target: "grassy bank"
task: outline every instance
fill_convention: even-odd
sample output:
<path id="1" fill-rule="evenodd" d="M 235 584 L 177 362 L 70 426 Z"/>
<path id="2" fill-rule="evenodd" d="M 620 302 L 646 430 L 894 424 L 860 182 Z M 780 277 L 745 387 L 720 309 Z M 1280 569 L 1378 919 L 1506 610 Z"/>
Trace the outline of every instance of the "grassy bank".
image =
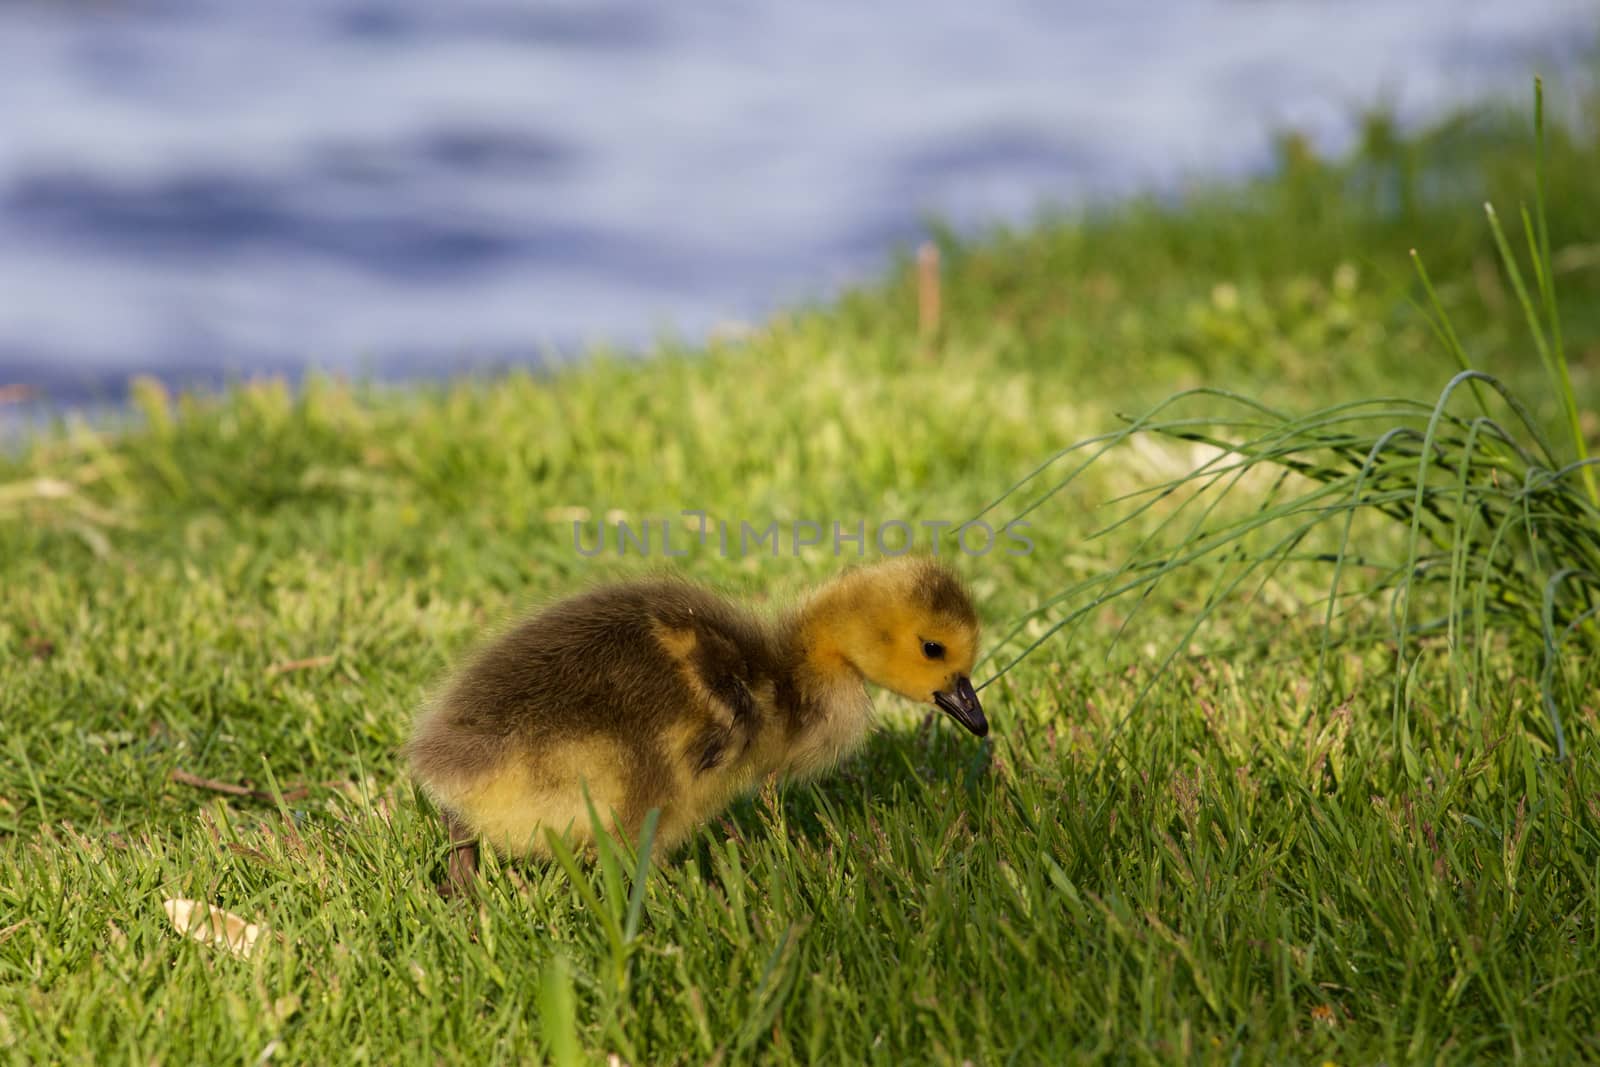
<path id="1" fill-rule="evenodd" d="M 1222 385 L 1298 411 L 1375 394 L 1431 401 L 1456 368 L 1424 314 L 1408 250 L 1420 249 L 1472 361 L 1501 372 L 1553 426 L 1560 417 L 1478 204 L 1492 196 L 1508 218 L 1534 188 L 1526 121 L 1488 116 L 1405 140 L 1374 118 L 1358 158 L 1328 163 L 1286 138 L 1278 173 L 1258 183 L 945 245 L 941 331 L 919 338 L 914 271 L 702 350 L 417 391 L 259 381 L 212 399 L 135 389 L 140 424 L 115 435 L 70 426 L 0 465 L 0 1055 L 24 1061 L 494 1062 L 521 1057 L 624 1062 L 1049 1062 L 1094 1058 L 1341 1062 L 1600 1057 L 1600 782 L 1593 673 L 1579 676 L 1561 764 L 1541 721 L 1538 657 L 1513 639 L 1488 641 L 1466 702 L 1444 637 L 1428 639 L 1402 684 L 1406 732 L 1397 732 L 1395 657 L 1383 644 L 1326 645 L 1321 626 L 1326 567 L 1289 565 L 1230 600 L 1169 672 L 1153 669 L 1207 599 L 1218 561 L 1175 574 L 1133 615 L 1120 603 L 1022 662 L 985 693 L 996 733 L 985 747 L 891 698 L 870 750 L 831 778 L 747 799 L 636 887 L 631 861 L 572 877 L 537 865 L 494 869 L 476 907 L 437 898 L 442 835 L 405 781 L 394 751 L 428 685 L 484 632 L 525 607 L 604 575 L 666 565 L 755 598 L 782 598 L 841 565 L 830 549 L 725 555 L 681 536 L 686 559 L 577 553 L 572 520 L 680 521 L 685 508 L 737 523 L 963 521 L 1054 452 L 1186 387 Z M 996 636 L 1070 584 L 1118 565 L 1160 519 L 1164 504 L 1099 538 L 1115 499 L 1189 470 L 1192 448 L 1142 439 L 1111 453 L 1030 516 L 1033 553 L 960 559 Z M 1548 176 L 1553 261 L 1580 408 L 1600 411 L 1600 165 L 1593 110 L 1586 135 L 1553 135 Z M 207 901 L 271 928 L 248 960 L 176 936 L 161 904 L 169 897 Z M 1404 542 L 1404 528 L 1361 527 L 1373 552 Z"/>

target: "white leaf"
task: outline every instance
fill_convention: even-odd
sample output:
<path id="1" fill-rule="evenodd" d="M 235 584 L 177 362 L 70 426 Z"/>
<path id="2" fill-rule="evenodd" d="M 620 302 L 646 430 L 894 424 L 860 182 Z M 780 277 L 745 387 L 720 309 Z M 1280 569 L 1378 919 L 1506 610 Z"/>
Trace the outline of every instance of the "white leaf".
<path id="1" fill-rule="evenodd" d="M 163 906 L 169 918 L 178 932 L 200 942 L 224 949 L 241 958 L 248 958 L 266 930 L 264 926 L 249 922 L 239 916 L 199 901 L 175 898 L 164 901 Z"/>

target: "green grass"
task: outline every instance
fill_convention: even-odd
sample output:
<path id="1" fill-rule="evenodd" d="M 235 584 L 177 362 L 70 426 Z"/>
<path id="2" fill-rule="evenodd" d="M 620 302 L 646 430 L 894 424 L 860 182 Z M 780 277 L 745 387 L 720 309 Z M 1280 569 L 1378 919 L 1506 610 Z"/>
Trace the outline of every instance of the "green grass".
<path id="1" fill-rule="evenodd" d="M 1185 388 L 1223 388 L 1259 398 L 1290 422 L 1334 404 L 1422 424 L 1461 360 L 1496 371 L 1557 443 L 1572 414 L 1550 386 L 1480 202 L 1532 202 L 1534 152 L 1523 119 L 1490 114 L 1407 139 L 1375 116 L 1356 159 L 1327 163 L 1286 138 L 1280 171 L 1263 181 L 945 244 L 945 329 L 931 352 L 918 340 L 912 273 L 763 325 L 738 342 L 433 389 L 253 382 L 211 399 L 135 389 L 140 419 L 114 433 L 68 424 L 0 466 L 0 1057 L 19 1062 L 502 1062 L 1053 1062 L 1097 1059 L 1355 1063 L 1600 1058 L 1600 769 L 1595 666 L 1579 659 L 1560 668 L 1565 760 L 1548 725 L 1543 647 L 1481 613 L 1436 631 L 1395 622 L 1393 562 L 1415 557 L 1412 515 L 1332 509 L 1337 522 L 1277 557 L 1256 529 L 1179 568 L 1170 555 L 1323 484 L 1312 467 L 1283 479 L 1254 463 L 1220 499 L 1199 494 L 1190 472 L 1261 427 L 1215 394 L 1194 394 L 1174 434 L 1128 436 L 1031 511 L 1033 554 L 961 559 L 996 644 L 981 677 L 1007 663 L 1078 603 L 1085 608 L 984 693 L 996 731 L 985 745 L 890 698 L 868 751 L 823 781 L 748 798 L 673 858 L 606 853 L 594 868 L 492 864 L 476 906 L 436 897 L 445 841 L 396 759 L 413 707 L 486 627 L 597 577 L 665 565 L 755 598 L 783 598 L 842 565 L 829 551 L 727 559 L 703 548 L 678 561 L 580 557 L 572 548 L 572 509 L 662 519 L 691 507 L 734 521 L 964 520 L 1056 453 Z M 1549 256 L 1581 434 L 1600 404 L 1600 106 L 1582 135 L 1552 130 L 1544 184 Z M 272 929 L 249 960 L 177 936 L 161 907 L 171 897 L 205 900 Z M 1486 542 L 1444 527 L 1442 593 L 1419 585 L 1417 610 L 1468 602 Z M 172 771 L 258 787 L 266 799 L 221 795 L 172 780 Z M 1330 552 L 1343 547 L 1350 590 L 1329 617 Z M 1105 576 L 1138 573 L 1144 560 L 1161 578 L 1108 598 Z M 1425 257 L 1439 310 L 1417 280 L 1410 249 Z M 1462 351 L 1440 340 L 1438 310 L 1447 314 Z"/>

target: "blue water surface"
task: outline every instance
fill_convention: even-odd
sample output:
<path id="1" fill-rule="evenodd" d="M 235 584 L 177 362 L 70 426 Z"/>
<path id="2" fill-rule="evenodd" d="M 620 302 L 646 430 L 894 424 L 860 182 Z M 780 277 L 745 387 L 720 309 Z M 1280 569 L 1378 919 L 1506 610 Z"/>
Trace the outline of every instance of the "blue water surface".
<path id="1" fill-rule="evenodd" d="M 393 378 L 552 358 L 593 342 L 635 347 L 666 331 L 688 340 L 872 275 L 934 215 L 965 228 L 1025 219 L 1040 209 L 1264 166 L 1274 131 L 1294 125 L 1331 152 L 1347 142 L 1358 109 L 1385 100 L 1414 122 L 1485 95 L 1526 92 L 1531 71 L 1577 71 L 1600 23 L 1594 0 L 1154 0 L 1096 4 L 887 0 L 871 3 L 423 0 L 235 0 L 14 0 L 0 5 L 0 386 L 24 385 L 52 403 L 117 400 L 129 375 L 152 372 L 180 382 L 313 367 Z"/>

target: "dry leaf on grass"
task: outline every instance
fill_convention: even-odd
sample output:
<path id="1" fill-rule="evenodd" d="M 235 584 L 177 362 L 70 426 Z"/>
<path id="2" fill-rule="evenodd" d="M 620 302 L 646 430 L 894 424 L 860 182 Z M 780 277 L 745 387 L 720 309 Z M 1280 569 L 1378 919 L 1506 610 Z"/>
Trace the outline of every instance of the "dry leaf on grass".
<path id="1" fill-rule="evenodd" d="M 249 958 L 258 942 L 267 931 L 265 926 L 249 922 L 234 914 L 198 901 L 175 898 L 163 901 L 163 907 L 178 933 L 200 942 L 222 948 L 241 958 Z"/>

